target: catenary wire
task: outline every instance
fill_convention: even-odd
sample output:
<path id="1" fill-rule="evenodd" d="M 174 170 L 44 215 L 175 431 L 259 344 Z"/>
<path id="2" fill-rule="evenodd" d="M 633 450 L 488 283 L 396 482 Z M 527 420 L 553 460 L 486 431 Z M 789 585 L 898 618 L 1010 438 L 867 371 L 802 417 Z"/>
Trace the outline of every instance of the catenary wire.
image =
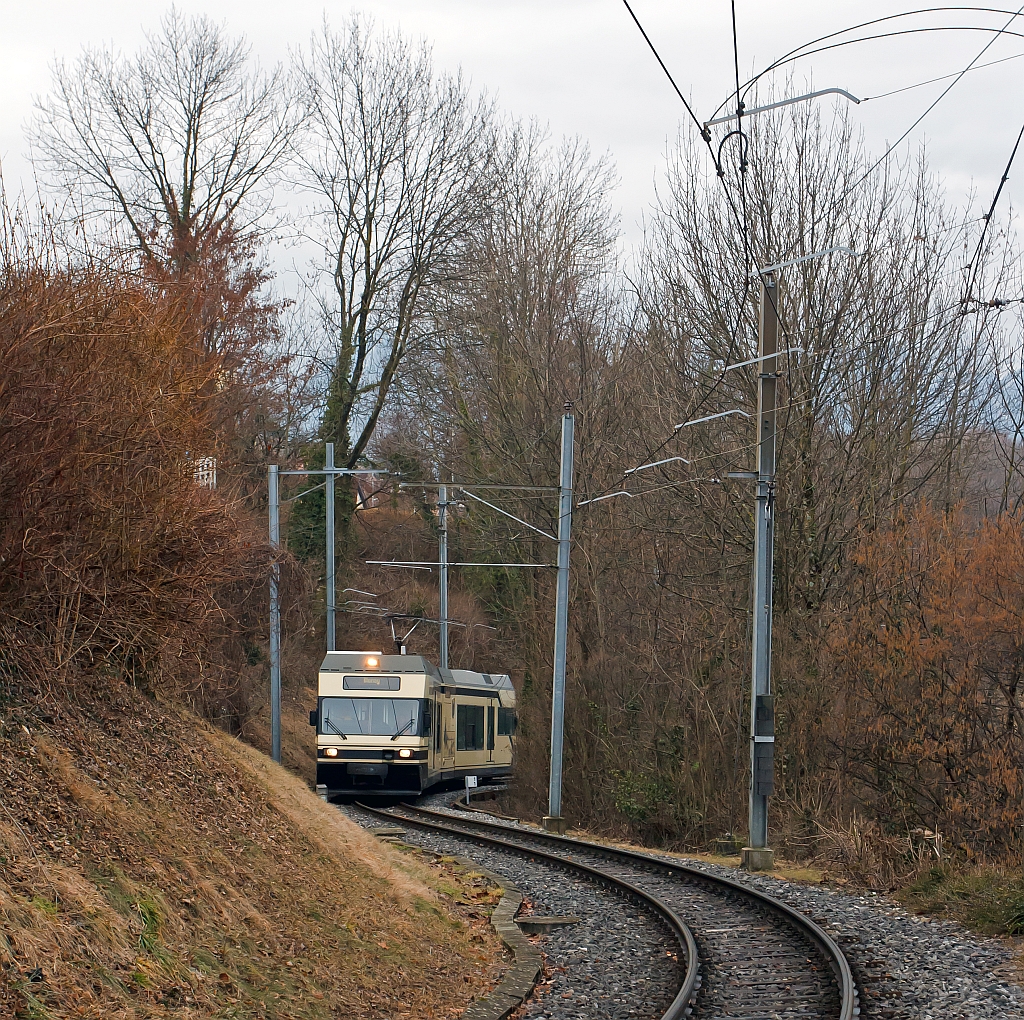
<path id="1" fill-rule="evenodd" d="M 700 136 L 707 146 L 714 161 L 719 179 L 723 181 L 723 187 L 727 202 L 743 233 L 747 270 L 750 262 L 749 234 L 746 216 L 738 211 L 725 181 L 720 162 L 713 149 L 710 134 L 697 118 L 691 106 L 682 93 L 647 32 L 627 0 L 622 0 L 628 12 L 696 127 Z M 743 291 L 737 306 L 736 326 L 730 331 L 730 341 L 727 362 L 738 343 L 738 335 L 743 312 L 750 290 L 749 271 L 744 273 Z M 699 412 L 724 379 L 724 370 L 717 380 L 712 384 L 693 410 L 695 414 Z M 655 450 L 649 452 L 648 456 L 656 456 L 675 437 L 670 437 Z M 741 137 L 741 164 L 744 158 L 743 141 Z M 736 58 L 736 68 L 738 72 L 738 52 Z M 735 50 L 735 22 L 734 18 L 734 46 Z"/>
<path id="2" fill-rule="evenodd" d="M 627 0 L 623 0 L 624 5 L 662 69 L 680 100 L 703 138 L 705 129 L 675 81 L 640 21 Z"/>
<path id="3" fill-rule="evenodd" d="M 853 43 L 895 35 L 900 35 L 934 31 L 970 30 L 993 32 L 992 36 L 965 68 L 953 75 L 954 79 L 899 137 L 895 142 L 887 146 L 882 155 L 856 180 L 846 188 L 840 198 L 840 202 L 868 179 L 923 120 L 927 117 L 977 63 L 998 39 L 1005 35 L 1024 38 L 1024 33 L 1011 31 L 1009 27 L 1024 11 L 1024 4 L 1015 11 L 984 8 L 938 8 L 906 13 L 913 14 L 942 10 L 981 10 L 991 13 L 1005 13 L 1011 16 L 999 29 L 974 26 L 946 26 L 907 30 L 838 43 L 808 52 L 807 47 L 864 26 L 904 15 L 894 15 L 822 37 L 792 51 L 750 80 L 745 88 L 749 89 L 759 78 L 787 61 Z M 820 216 L 808 226 L 812 230 L 820 221 Z"/>
<path id="4" fill-rule="evenodd" d="M 806 50 L 828 40 L 878 24 L 913 16 L 930 13 L 963 12 L 1001 14 L 1010 15 L 1013 11 L 1008 9 L 968 6 L 939 6 L 902 12 L 873 19 L 817 37 L 789 51 L 759 72 L 742 85 L 742 91 L 746 92 L 765 75 L 779 68 L 784 64 L 807 55 Z M 709 119 L 713 119 L 733 97 L 729 96 L 722 102 Z"/>
<path id="5" fill-rule="evenodd" d="M 993 36 L 965 68 L 955 75 L 953 80 L 942 92 L 894 143 L 890 144 L 879 158 L 852 184 L 847 187 L 840 198 L 840 202 L 872 175 L 874 172 L 945 97 L 976 64 L 1001 35 L 1005 34 L 1023 37 L 1021 33 L 1011 32 L 1008 28 L 1024 10 L 1024 4 L 1015 12 L 1003 11 L 999 13 L 1010 13 L 1010 19 L 999 29 L 977 28 L 972 30 L 996 32 Z M 977 270 L 977 257 L 980 253 L 990 216 L 1006 178 L 1004 174 L 989 214 L 983 218 L 985 222 L 979 242 L 977 252 L 968 267 L 972 274 L 971 281 L 964 304 L 970 299 L 970 293 Z M 886 35 L 899 35 L 942 30 L 961 30 L 953 27 L 904 30 Z M 784 336 L 790 335 L 773 297 L 766 291 L 771 301 Z M 867 40 L 859 38 L 799 54 L 805 56 L 838 46 Z M 1009 162 L 1012 163 L 1024 132 L 1023 125 Z M 739 85 L 737 80 L 737 99 L 739 96 Z M 868 39 L 882 38 L 887 36 L 875 36 Z M 738 100 L 738 109 L 743 105 Z M 817 221 L 811 224 L 812 229 Z"/>
<path id="6" fill-rule="evenodd" d="M 1006 23 L 985 45 L 966 67 L 956 75 L 954 79 L 927 108 L 901 135 L 896 142 L 890 144 L 876 162 L 866 171 L 864 175 L 853 184 L 848 187 L 843 197 L 864 182 L 910 134 L 938 105 L 974 66 L 995 42 L 1004 34 L 1020 35 L 1017 33 L 1008 33 L 1009 27 L 1024 10 L 1024 4 L 1014 13 Z"/>
<path id="7" fill-rule="evenodd" d="M 874 171 L 909 134 L 938 104 L 969 70 L 975 69 L 977 62 L 999 37 L 1005 34 L 1017 36 L 1021 33 L 1009 32 L 1009 26 L 1024 10 L 1023 4 L 1016 12 L 1001 9 L 979 8 L 967 8 L 973 10 L 980 10 L 990 13 L 1011 14 L 1009 19 L 1001 29 L 976 29 L 995 32 L 993 37 L 964 69 L 955 75 L 955 79 L 915 122 L 904 133 L 897 142 L 887 148 L 880 159 L 860 178 L 846 189 L 843 198 L 866 180 Z M 697 119 L 690 105 L 686 100 L 645 29 L 630 6 L 627 0 L 623 0 L 628 12 L 642 35 L 691 118 L 697 126 L 704 141 L 711 149 L 711 143 L 708 131 Z M 809 55 L 800 53 L 808 46 L 812 46 L 816 43 L 866 26 L 897 17 L 943 10 L 961 10 L 965 8 L 932 8 L 874 20 L 812 41 L 786 55 L 767 70 L 773 69 L 796 55 Z M 745 250 L 749 253 L 749 232 L 745 207 L 742 215 L 737 211 L 728 188 L 724 183 L 724 177 L 719 160 L 715 158 L 717 174 L 723 181 L 727 200 L 743 232 Z M 724 377 L 724 371 L 708 390 L 698 403 L 697 407 L 698 411 L 717 389 Z M 769 293 L 769 298 L 775 308 L 783 337 L 791 336 L 792 332 L 787 326 L 773 298 Z M 738 49 L 736 35 L 735 8 L 733 3 L 734 67 L 738 73 Z M 677 435 L 668 437 L 664 442 L 654 449 L 647 452 L 647 456 L 657 456 Z M 740 304 L 739 316 L 742 316 L 742 309 L 749 294 L 750 282 L 749 274 L 745 273 L 746 278 L 743 297 Z M 737 72 L 737 90 L 735 94 L 738 103 L 737 110 L 740 125 L 742 125 L 742 105 L 740 99 L 740 89 Z M 741 175 L 745 156 L 743 149 L 743 133 L 741 129 L 738 133 L 741 137 Z M 730 356 L 737 339 L 735 330 L 730 339 Z M 605 492 L 611 492 L 616 486 L 623 484 L 622 480 L 611 486 Z M 913 328 L 914 323 L 898 330 L 895 335 L 907 328 Z M 748 89 L 760 75 L 752 79 L 748 84 Z M 891 33 L 891 35 L 910 34 L 907 32 Z M 744 190 L 741 185 L 741 196 L 745 197 Z M 959 229 L 959 225 L 948 229 Z M 713 159 L 716 154 L 712 151 Z"/>
<path id="8" fill-rule="evenodd" d="M 984 224 L 973 256 L 970 265 L 971 270 L 963 303 L 966 305 L 970 300 L 980 266 L 980 259 L 986 235 L 1002 191 L 1008 179 L 1009 173 L 1024 135 L 1024 125 L 1023 123 L 1016 140 L 988 211 L 983 218 Z"/>
<path id="9" fill-rule="evenodd" d="M 930 79 L 896 89 L 874 96 L 866 96 L 860 99 L 861 103 L 887 98 L 918 88 L 943 81 L 956 76 L 956 72 Z M 998 60 L 975 66 L 969 70 L 975 71 L 995 66 L 999 64 L 1018 59 L 1024 57 L 1024 53 L 1019 53 Z"/>

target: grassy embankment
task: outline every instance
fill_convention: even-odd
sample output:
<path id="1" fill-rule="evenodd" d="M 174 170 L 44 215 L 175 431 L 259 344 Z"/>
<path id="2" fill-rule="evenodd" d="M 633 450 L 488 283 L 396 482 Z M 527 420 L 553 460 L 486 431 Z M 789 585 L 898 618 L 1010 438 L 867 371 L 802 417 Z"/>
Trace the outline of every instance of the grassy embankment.
<path id="1" fill-rule="evenodd" d="M 503 955 L 483 912 L 457 905 L 449 872 L 439 884 L 428 869 L 382 844 L 317 799 L 304 783 L 251 748 L 180 710 L 118 685 L 44 707 L 0 705 L 0 1015 L 40 1018 L 257 1017 L 314 1020 L 327 1017 L 452 1018 L 496 980 Z"/>

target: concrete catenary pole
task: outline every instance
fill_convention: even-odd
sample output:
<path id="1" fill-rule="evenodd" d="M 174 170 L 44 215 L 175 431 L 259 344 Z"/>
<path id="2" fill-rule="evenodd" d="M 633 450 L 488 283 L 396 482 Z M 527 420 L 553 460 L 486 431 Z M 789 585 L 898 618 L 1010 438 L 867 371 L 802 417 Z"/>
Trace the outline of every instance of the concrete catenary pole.
<path id="1" fill-rule="evenodd" d="M 448 495 L 447 487 L 443 485 L 439 489 L 438 507 L 439 511 L 439 541 L 440 585 L 439 608 L 440 629 L 439 644 L 439 663 L 441 668 L 447 669 L 449 665 L 448 591 L 448 527 L 447 523 Z"/>
<path id="2" fill-rule="evenodd" d="M 274 761 L 281 762 L 281 623 L 279 589 L 280 569 L 276 556 L 280 543 L 279 500 L 279 478 L 277 465 L 269 465 L 268 472 L 269 539 L 274 558 L 270 575 L 270 664 L 271 754 Z"/>
<path id="3" fill-rule="evenodd" d="M 336 573 L 335 522 L 335 476 L 332 472 L 334 468 L 334 443 L 326 443 L 325 469 L 329 472 L 325 476 L 326 513 L 326 651 L 333 651 L 336 647 Z"/>
<path id="4" fill-rule="evenodd" d="M 562 779 L 567 630 L 571 525 L 573 491 L 574 417 L 570 412 L 562 417 L 559 513 L 557 533 L 558 544 L 552 701 L 551 752 L 549 787 L 549 813 L 544 819 L 544 826 L 552 831 L 565 832 L 566 823 L 562 816 Z"/>
<path id="5" fill-rule="evenodd" d="M 750 756 L 751 768 L 749 807 L 749 846 L 743 850 L 744 866 L 751 870 L 771 869 L 774 855 L 768 847 L 767 809 L 774 782 L 774 717 L 771 682 L 771 659 L 776 428 L 778 321 L 778 290 L 774 276 L 765 273 L 762 278 L 759 326 L 759 357 L 757 475 L 753 593 L 751 724 Z"/>

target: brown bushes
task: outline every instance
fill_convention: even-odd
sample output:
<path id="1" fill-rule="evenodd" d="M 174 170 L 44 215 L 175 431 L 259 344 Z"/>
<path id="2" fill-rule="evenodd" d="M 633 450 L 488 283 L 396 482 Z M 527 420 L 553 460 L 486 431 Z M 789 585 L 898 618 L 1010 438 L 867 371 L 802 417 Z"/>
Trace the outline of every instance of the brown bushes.
<path id="1" fill-rule="evenodd" d="M 77 668 L 102 668 L 144 684 L 173 682 L 204 698 L 220 685 L 255 625 L 253 596 L 266 558 L 244 518 L 229 500 L 194 483 L 192 460 L 216 453 L 221 434 L 218 424 L 237 375 L 206 345 L 188 301 L 178 291 L 152 286 L 126 269 L 89 261 L 62 265 L 55 244 L 36 247 L 8 230 L 0 267 L 0 497 L 0 611 L 4 616 L 5 674 L 45 685 Z"/>
<path id="2" fill-rule="evenodd" d="M 900 518 L 892 528 L 865 536 L 857 549 L 849 617 L 833 630 L 829 644 L 835 688 L 836 739 L 842 751 L 840 774 L 848 777 L 847 792 L 868 805 L 872 814 L 891 832 L 932 829 L 967 851 L 1013 845 L 1024 817 L 1021 806 L 1023 747 L 1021 685 L 1024 673 L 1024 519 L 1006 515 L 974 525 L 959 510 L 944 515 L 924 507 Z"/>

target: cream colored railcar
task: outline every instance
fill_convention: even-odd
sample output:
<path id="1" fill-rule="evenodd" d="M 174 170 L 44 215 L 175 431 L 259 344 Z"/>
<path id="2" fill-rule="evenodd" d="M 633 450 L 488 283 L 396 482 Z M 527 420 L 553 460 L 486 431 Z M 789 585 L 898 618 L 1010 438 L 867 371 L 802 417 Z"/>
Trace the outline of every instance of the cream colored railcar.
<path id="1" fill-rule="evenodd" d="M 496 777 L 511 775 L 514 755 L 515 695 L 509 676 L 438 668 L 421 656 L 339 651 L 327 653 L 319 671 L 317 708 L 309 714 L 317 733 L 317 790 L 322 795 L 416 795 L 436 783 L 467 776 Z"/>

